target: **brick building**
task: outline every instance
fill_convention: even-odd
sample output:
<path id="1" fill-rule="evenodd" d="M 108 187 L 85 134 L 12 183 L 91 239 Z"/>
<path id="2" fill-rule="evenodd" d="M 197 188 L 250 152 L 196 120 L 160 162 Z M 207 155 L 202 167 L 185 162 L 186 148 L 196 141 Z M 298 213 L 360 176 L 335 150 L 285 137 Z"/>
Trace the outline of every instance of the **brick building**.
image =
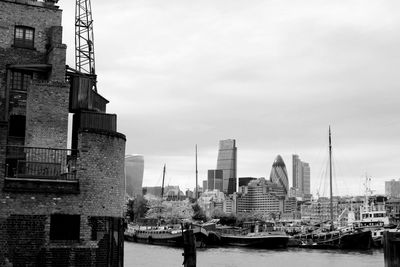
<path id="1" fill-rule="evenodd" d="M 66 46 L 62 42 L 61 10 L 55 5 L 58 0 L 0 0 L 0 263 L 7 259 L 15 266 L 123 266 L 123 228 L 122 219 L 125 192 L 124 175 L 125 136 L 116 131 L 116 115 L 106 113 L 107 101 L 93 89 L 93 77 L 75 72 L 65 73 Z M 68 113 L 73 113 L 73 127 L 68 134 Z M 67 140 L 68 135 L 72 136 L 72 147 L 68 149 Z"/>

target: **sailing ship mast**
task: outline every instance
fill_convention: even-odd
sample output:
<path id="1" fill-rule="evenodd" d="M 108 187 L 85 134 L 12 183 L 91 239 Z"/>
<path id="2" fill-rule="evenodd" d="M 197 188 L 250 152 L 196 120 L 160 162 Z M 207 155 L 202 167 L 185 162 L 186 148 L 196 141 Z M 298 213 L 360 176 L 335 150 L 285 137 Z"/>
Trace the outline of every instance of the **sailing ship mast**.
<path id="1" fill-rule="evenodd" d="M 195 146 L 195 159 L 196 175 L 196 183 L 195 192 L 196 190 L 195 195 L 196 193 L 195 198 L 197 201 L 198 197 L 198 173 L 197 158 L 197 143 Z"/>
<path id="2" fill-rule="evenodd" d="M 331 136 L 331 130 L 329 125 L 329 161 L 330 179 L 330 214 L 331 224 L 332 222 L 331 228 L 333 228 L 333 210 L 332 187 L 332 153 Z"/>
<path id="3" fill-rule="evenodd" d="M 163 171 L 162 187 L 161 190 L 161 199 L 163 199 L 164 191 L 164 186 L 165 176 L 166 168 L 166 164 L 164 164 Z"/>

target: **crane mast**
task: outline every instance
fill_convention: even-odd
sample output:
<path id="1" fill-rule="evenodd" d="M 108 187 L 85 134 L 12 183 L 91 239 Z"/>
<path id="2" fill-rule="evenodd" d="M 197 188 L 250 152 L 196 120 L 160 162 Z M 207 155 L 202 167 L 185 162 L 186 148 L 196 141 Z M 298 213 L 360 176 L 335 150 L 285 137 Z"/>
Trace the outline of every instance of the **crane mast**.
<path id="1" fill-rule="evenodd" d="M 91 3 L 90 0 L 76 0 L 75 13 L 75 64 L 76 70 L 82 73 L 92 75 L 95 77 L 95 61 L 94 46 L 93 23 L 91 7 Z"/>

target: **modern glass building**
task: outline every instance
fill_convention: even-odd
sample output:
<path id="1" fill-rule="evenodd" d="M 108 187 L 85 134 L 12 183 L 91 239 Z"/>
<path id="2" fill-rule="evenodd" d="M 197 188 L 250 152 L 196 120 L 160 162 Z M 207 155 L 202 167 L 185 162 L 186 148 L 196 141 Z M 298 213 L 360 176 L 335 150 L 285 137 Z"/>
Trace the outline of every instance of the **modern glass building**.
<path id="1" fill-rule="evenodd" d="M 141 155 L 127 155 L 125 158 L 125 170 L 126 188 L 126 192 L 130 197 L 134 197 L 140 195 L 142 195 L 142 188 L 144 169 L 144 157 Z"/>
<path id="2" fill-rule="evenodd" d="M 308 163 L 301 161 L 298 155 L 293 155 L 292 157 L 293 171 L 293 187 L 298 189 L 299 192 L 301 196 L 307 195 L 310 194 L 310 167 Z"/>
<path id="3" fill-rule="evenodd" d="M 226 194 L 232 194 L 236 192 L 237 178 L 237 152 L 236 141 L 233 139 L 229 139 L 225 140 L 221 140 L 219 143 L 219 147 L 217 163 L 217 169 L 222 170 L 223 172 L 223 192 Z"/>
<path id="4" fill-rule="evenodd" d="M 224 171 L 216 169 L 218 170 L 208 170 L 207 190 L 211 191 L 216 189 L 220 191 L 221 192 L 223 192 L 223 172 Z"/>
<path id="5" fill-rule="evenodd" d="M 288 177 L 286 167 L 284 162 L 281 156 L 279 154 L 275 159 L 274 163 L 273 163 L 270 175 L 270 180 L 274 183 L 279 185 L 283 187 L 286 196 L 288 194 L 289 188 Z"/>

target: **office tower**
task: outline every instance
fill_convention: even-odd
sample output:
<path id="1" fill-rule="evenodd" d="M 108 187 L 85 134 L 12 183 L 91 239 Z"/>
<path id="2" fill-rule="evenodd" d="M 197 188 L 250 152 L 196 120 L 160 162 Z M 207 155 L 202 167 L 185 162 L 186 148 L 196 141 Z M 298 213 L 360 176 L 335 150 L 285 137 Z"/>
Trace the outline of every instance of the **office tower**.
<path id="1" fill-rule="evenodd" d="M 57 0 L 38 1 L 34 0 L 14 1 L 0 0 L 0 201 L 0 261 L 3 266 L 123 266 L 124 230 L 123 218 L 125 197 L 124 157 L 126 137 L 116 130 L 116 114 L 106 114 L 107 100 L 92 87 L 93 77 L 78 71 L 67 70 L 65 64 L 67 48 L 62 41 L 62 11 L 56 4 Z M 68 130 L 68 118 L 73 112 L 72 132 Z M 72 140 L 72 149 L 68 148 L 68 135 Z M 12 263 L 3 265 L 6 259 Z M 73 1 L 63 1 L 69 4 Z"/>
<path id="2" fill-rule="evenodd" d="M 223 171 L 221 170 L 208 170 L 208 176 L 207 185 L 208 190 L 213 191 L 211 190 L 217 189 L 221 192 L 223 192 Z"/>
<path id="3" fill-rule="evenodd" d="M 303 195 L 309 195 L 310 193 L 310 168 L 309 163 L 303 162 L 302 163 L 302 179 Z"/>
<path id="4" fill-rule="evenodd" d="M 298 155 L 293 155 L 292 157 L 293 171 L 292 175 L 293 179 L 293 187 L 298 189 L 300 194 L 302 196 L 311 194 L 310 193 L 310 167 L 308 163 L 301 161 Z"/>
<path id="5" fill-rule="evenodd" d="M 207 189 L 208 191 L 208 180 L 203 180 L 203 187 L 204 191 L 203 189 L 204 193 Z"/>
<path id="6" fill-rule="evenodd" d="M 144 157 L 141 155 L 127 155 L 125 158 L 125 169 L 126 189 L 126 193 L 131 197 L 135 197 L 141 195 L 142 195 L 142 186 L 144 170 Z"/>
<path id="7" fill-rule="evenodd" d="M 385 192 L 386 196 L 394 198 L 400 198 L 400 179 L 397 181 L 393 179 L 390 181 L 385 181 Z"/>
<path id="8" fill-rule="evenodd" d="M 247 187 L 247 193 L 240 195 L 237 199 L 237 213 L 256 212 L 260 212 L 266 214 L 273 214 L 277 215 L 282 213 L 284 210 L 284 202 L 286 195 L 285 190 L 282 186 L 278 184 L 265 179 L 264 177 L 259 179 L 250 181 Z"/>
<path id="9" fill-rule="evenodd" d="M 288 195 L 289 188 L 287 171 L 286 168 L 285 164 L 281 156 L 279 155 L 278 155 L 275 160 L 272 166 L 272 168 L 270 174 L 270 180 L 275 183 L 283 187 L 286 196 L 287 195 Z"/>
<path id="10" fill-rule="evenodd" d="M 236 141 L 233 139 L 228 139 L 226 140 L 221 140 L 219 143 L 219 147 L 217 163 L 217 169 L 223 170 L 223 192 L 226 194 L 231 194 L 236 192 L 237 176 L 237 154 Z"/>
<path id="11" fill-rule="evenodd" d="M 239 187 L 244 186 L 249 186 L 247 185 L 251 182 L 249 181 L 256 180 L 258 179 L 254 177 L 240 177 L 238 178 L 239 182 Z"/>

